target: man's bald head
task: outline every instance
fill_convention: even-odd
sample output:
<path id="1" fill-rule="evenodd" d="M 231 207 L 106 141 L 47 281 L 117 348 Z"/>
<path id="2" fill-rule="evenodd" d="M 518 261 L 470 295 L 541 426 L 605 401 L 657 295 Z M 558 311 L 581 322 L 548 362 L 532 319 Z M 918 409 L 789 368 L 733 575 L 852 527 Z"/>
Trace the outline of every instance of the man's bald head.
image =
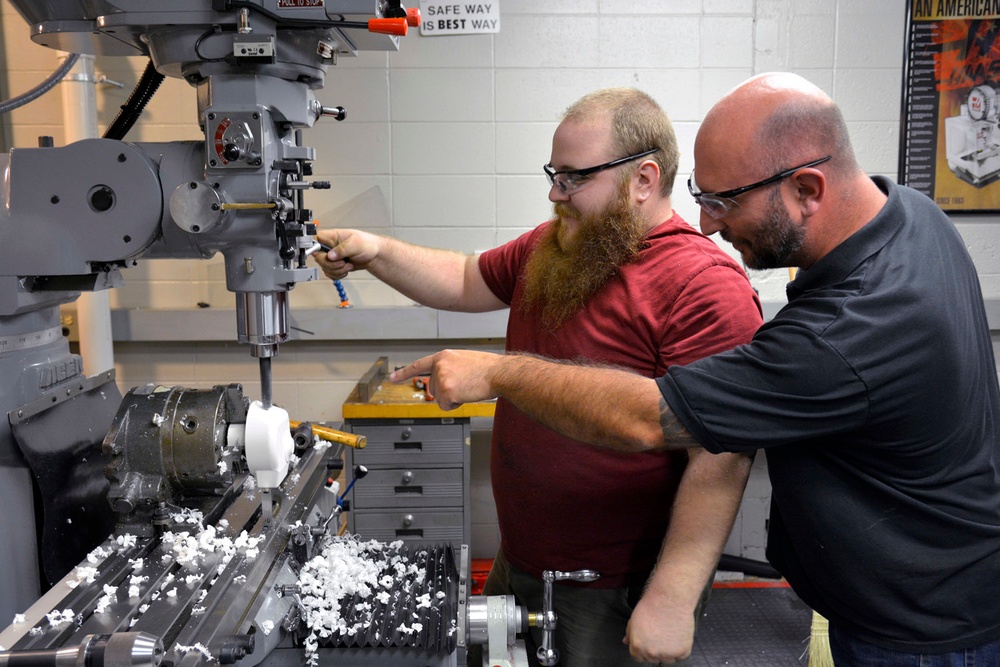
<path id="1" fill-rule="evenodd" d="M 754 189 L 741 192 L 724 213 L 703 211 L 700 225 L 706 234 L 718 232 L 738 248 L 750 268 L 774 268 L 787 265 L 807 268 L 868 222 L 883 207 L 886 196 L 858 166 L 849 139 L 846 123 L 838 107 L 821 89 L 795 74 L 769 73 L 751 78 L 725 95 L 708 113 L 695 140 L 695 172 L 692 179 L 705 194 L 753 185 Z M 766 198 L 755 187 L 774 177 Z"/>
<path id="2" fill-rule="evenodd" d="M 709 111 L 699 131 L 697 142 L 728 153 L 730 159 L 739 160 L 743 169 L 763 176 L 828 155 L 833 156 L 829 164 L 830 173 L 852 173 L 858 170 L 845 122 L 840 110 L 824 91 L 802 77 L 789 73 L 768 73 L 753 77 L 730 91 Z"/>

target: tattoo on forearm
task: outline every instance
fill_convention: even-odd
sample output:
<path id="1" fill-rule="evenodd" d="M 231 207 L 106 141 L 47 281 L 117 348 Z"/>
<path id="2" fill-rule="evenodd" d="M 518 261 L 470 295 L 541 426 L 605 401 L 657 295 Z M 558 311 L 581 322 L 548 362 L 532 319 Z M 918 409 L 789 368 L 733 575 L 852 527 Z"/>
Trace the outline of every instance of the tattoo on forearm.
<path id="1" fill-rule="evenodd" d="M 664 440 L 668 443 L 675 443 L 690 447 L 695 447 L 700 445 L 694 439 L 689 432 L 669 407 L 665 400 L 661 395 L 660 402 L 660 424 L 663 434 Z"/>

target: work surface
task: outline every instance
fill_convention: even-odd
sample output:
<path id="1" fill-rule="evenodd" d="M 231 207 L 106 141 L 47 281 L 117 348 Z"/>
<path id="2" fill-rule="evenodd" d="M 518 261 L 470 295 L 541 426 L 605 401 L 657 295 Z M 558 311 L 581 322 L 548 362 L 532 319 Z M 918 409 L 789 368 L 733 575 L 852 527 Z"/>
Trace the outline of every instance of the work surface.
<path id="1" fill-rule="evenodd" d="M 417 388 L 411 380 L 400 383 L 391 383 L 386 375 L 386 362 L 383 357 L 357 385 L 342 406 L 343 419 L 414 418 L 450 418 L 493 417 L 496 403 L 492 401 L 463 404 L 454 410 L 444 411 L 432 400 L 427 400 L 425 390 Z"/>
<path id="2" fill-rule="evenodd" d="M 694 648 L 689 667 L 805 667 L 809 661 L 809 640 L 813 612 L 788 587 L 776 588 L 715 588 L 697 628 Z"/>

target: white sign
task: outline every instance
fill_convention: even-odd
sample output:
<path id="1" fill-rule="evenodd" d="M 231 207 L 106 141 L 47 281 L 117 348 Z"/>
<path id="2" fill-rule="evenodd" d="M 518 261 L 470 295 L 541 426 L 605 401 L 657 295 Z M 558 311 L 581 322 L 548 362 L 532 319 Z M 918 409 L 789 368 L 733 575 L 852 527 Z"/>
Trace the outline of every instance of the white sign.
<path id="1" fill-rule="evenodd" d="M 454 0 L 420 0 L 421 25 L 420 32 L 422 36 L 499 33 L 500 29 L 500 19 L 499 0 L 489 0 L 489 2 L 461 2 Z"/>

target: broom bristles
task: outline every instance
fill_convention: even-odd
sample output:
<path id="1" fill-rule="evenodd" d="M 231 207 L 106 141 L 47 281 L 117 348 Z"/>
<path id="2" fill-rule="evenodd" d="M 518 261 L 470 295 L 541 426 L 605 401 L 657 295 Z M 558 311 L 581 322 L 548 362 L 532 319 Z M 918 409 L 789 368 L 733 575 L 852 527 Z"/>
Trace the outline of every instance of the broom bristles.
<path id="1" fill-rule="evenodd" d="M 813 611 L 810 639 L 808 667 L 835 667 L 830 650 L 828 622 L 826 618 Z"/>

